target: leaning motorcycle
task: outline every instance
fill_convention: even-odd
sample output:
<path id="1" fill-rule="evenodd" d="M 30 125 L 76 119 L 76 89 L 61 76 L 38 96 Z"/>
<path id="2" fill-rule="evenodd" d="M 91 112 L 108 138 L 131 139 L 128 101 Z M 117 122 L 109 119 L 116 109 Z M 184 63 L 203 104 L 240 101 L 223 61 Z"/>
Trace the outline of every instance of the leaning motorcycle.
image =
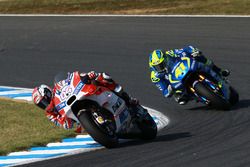
<path id="1" fill-rule="evenodd" d="M 184 91 L 190 98 L 202 103 L 203 103 L 216 109 L 228 110 L 235 104 L 239 101 L 239 96 L 237 92 L 229 83 L 228 79 L 222 77 L 216 74 L 216 77 L 212 77 L 208 72 L 205 72 L 199 69 L 200 68 L 199 64 L 195 59 L 187 57 L 183 57 L 176 61 L 168 76 L 171 86 L 176 90 L 180 89 L 184 89 Z"/>
<path id="2" fill-rule="evenodd" d="M 155 122 L 148 112 L 140 105 L 132 106 L 128 106 L 123 99 L 118 96 L 113 92 L 107 88 L 99 85 L 93 82 L 87 84 L 83 81 L 78 72 L 73 72 L 75 73 L 70 74 L 66 80 L 60 81 L 61 86 L 60 90 L 57 90 L 55 94 L 56 99 L 56 108 L 60 113 L 64 113 L 70 118 L 81 124 L 88 134 L 96 141 L 102 145 L 108 148 L 112 148 L 117 146 L 119 142 L 118 138 L 139 138 L 145 140 L 150 140 L 155 138 L 157 134 L 157 127 Z"/>

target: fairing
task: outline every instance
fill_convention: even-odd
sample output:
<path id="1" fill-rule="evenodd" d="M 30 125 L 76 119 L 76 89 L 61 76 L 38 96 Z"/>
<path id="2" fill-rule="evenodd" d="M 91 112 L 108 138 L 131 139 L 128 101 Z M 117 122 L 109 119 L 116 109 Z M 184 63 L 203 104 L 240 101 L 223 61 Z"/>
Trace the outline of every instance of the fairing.
<path id="1" fill-rule="evenodd" d="M 55 104 L 57 111 L 61 113 L 62 114 L 66 114 L 69 118 L 73 119 L 78 122 L 79 122 L 77 118 L 73 112 L 71 107 L 73 106 L 76 101 L 80 101 L 87 100 L 95 101 L 99 106 L 104 108 L 111 112 L 114 116 L 115 121 L 116 123 L 117 131 L 118 131 L 124 127 L 130 120 L 130 115 L 127 107 L 124 100 L 119 97 L 107 88 L 105 87 L 95 85 L 90 83 L 91 84 L 84 84 L 81 80 L 80 76 L 78 72 L 74 72 L 69 76 L 68 81 L 64 83 L 66 84 L 58 90 L 57 89 L 54 99 Z"/>

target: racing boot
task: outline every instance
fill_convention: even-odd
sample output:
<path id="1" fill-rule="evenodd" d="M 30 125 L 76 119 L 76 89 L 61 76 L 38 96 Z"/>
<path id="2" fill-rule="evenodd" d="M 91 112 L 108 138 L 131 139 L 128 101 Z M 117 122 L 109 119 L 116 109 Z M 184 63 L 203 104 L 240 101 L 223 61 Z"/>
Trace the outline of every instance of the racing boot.
<path id="1" fill-rule="evenodd" d="M 139 100 L 137 98 L 131 97 L 130 98 L 129 103 L 130 105 L 134 105 L 135 106 L 139 104 Z"/>
<path id="2" fill-rule="evenodd" d="M 187 104 L 188 100 L 189 102 L 189 97 L 188 99 L 187 95 L 183 94 L 179 92 L 175 94 L 174 93 L 174 97 L 177 103 L 181 105 L 183 105 Z"/>
<path id="3" fill-rule="evenodd" d="M 212 60 L 209 59 L 202 54 L 202 52 L 198 51 L 200 52 L 196 52 L 192 53 L 192 55 L 195 59 L 196 60 L 199 62 L 203 63 L 206 67 L 207 66 L 211 67 L 213 71 L 217 73 L 219 75 L 223 77 L 228 77 L 230 75 L 230 71 L 227 69 L 222 69 L 215 65 Z"/>
<path id="4" fill-rule="evenodd" d="M 228 69 L 225 69 L 221 70 L 221 75 L 224 77 L 228 77 L 230 75 L 230 71 Z"/>
<path id="5" fill-rule="evenodd" d="M 117 85 L 114 91 L 114 92 L 126 102 L 126 105 L 133 107 L 137 106 L 139 103 L 138 99 L 134 98 L 130 96 L 129 95 L 128 93 L 124 91 L 120 85 Z"/>
<path id="6" fill-rule="evenodd" d="M 215 65 L 213 65 L 212 70 L 213 70 L 218 74 L 223 77 L 228 77 L 230 75 L 230 71 L 227 69 L 222 69 Z"/>
<path id="7" fill-rule="evenodd" d="M 138 99 L 132 97 L 131 98 L 127 92 L 123 91 L 122 87 L 119 85 L 117 85 L 114 91 L 116 94 L 124 100 L 128 108 L 132 118 L 135 120 L 139 121 L 138 118 L 139 118 L 145 113 L 147 113 L 147 109 L 146 111 L 142 110 L 142 108 L 139 104 L 139 103 Z"/>

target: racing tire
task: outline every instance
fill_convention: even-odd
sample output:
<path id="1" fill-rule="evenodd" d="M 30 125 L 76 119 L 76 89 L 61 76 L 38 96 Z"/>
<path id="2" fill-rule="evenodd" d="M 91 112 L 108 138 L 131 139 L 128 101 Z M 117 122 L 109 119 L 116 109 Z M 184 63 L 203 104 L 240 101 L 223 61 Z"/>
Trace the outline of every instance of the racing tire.
<path id="1" fill-rule="evenodd" d="M 230 88 L 230 95 L 229 102 L 232 104 L 230 105 L 234 105 L 239 102 L 239 95 L 237 91 L 232 87 L 230 86 L 229 90 Z"/>
<path id="2" fill-rule="evenodd" d="M 137 123 L 138 126 L 141 131 L 141 133 L 139 137 L 140 139 L 145 140 L 152 140 L 156 138 L 157 132 L 157 126 L 155 122 L 152 117 L 151 117 L 149 113 L 147 113 L 144 117 L 143 119 L 138 122 Z"/>
<path id="3" fill-rule="evenodd" d="M 213 91 L 212 89 L 204 85 L 200 82 L 197 82 L 194 87 L 194 88 L 198 95 L 200 95 L 204 97 L 210 101 L 210 102 L 209 106 L 210 105 L 216 109 L 225 110 L 229 110 L 231 108 L 231 104 L 225 100 L 219 95 L 214 92 Z"/>
<path id="4" fill-rule="evenodd" d="M 113 136 L 108 135 L 110 134 L 105 133 L 105 130 L 101 129 L 95 121 L 90 110 L 85 110 L 87 111 L 80 112 L 80 114 L 78 114 L 78 118 L 80 122 L 83 127 L 92 138 L 100 144 L 106 147 L 107 148 L 113 148 L 117 146 L 118 144 L 118 139 L 115 133 Z"/>

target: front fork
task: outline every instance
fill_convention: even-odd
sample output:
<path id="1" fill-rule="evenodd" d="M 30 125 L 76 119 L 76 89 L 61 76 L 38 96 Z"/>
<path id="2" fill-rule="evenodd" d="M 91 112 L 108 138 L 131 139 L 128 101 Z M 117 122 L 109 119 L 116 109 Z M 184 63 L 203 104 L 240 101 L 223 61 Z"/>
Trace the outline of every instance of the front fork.
<path id="1" fill-rule="evenodd" d="M 189 89 L 198 99 L 198 101 L 205 102 L 207 104 L 211 103 L 208 101 L 210 100 L 208 100 L 204 97 L 198 95 L 195 90 L 194 87 L 197 82 L 205 83 L 208 86 L 213 90 L 213 92 L 225 99 L 226 99 L 230 98 L 227 96 L 229 96 L 228 92 L 229 88 L 227 83 L 226 85 L 226 80 L 225 82 L 222 78 L 217 84 L 205 78 L 203 75 L 199 74 L 198 76 L 198 80 L 194 81 L 192 86 L 189 87 Z"/>
<path id="2" fill-rule="evenodd" d="M 98 124 L 106 129 L 106 130 L 109 134 L 110 135 L 114 135 L 114 134 L 116 130 L 116 128 L 114 124 L 114 120 L 111 118 L 108 117 L 110 116 L 105 116 L 105 114 L 103 113 L 101 113 L 101 109 L 99 108 L 94 108 L 93 107 L 92 112 L 93 117 Z"/>
<path id="3" fill-rule="evenodd" d="M 212 89 L 219 90 L 219 88 L 215 87 L 217 85 L 212 82 L 206 79 L 203 75 L 199 74 L 198 76 L 198 80 L 194 81 L 192 85 L 192 86 L 189 87 L 189 90 L 197 97 L 197 101 L 203 102 L 204 103 L 208 105 L 210 102 L 209 100 L 204 97 L 197 94 L 194 88 L 196 84 L 196 83 L 201 82 L 203 83 L 204 82 L 208 83 L 210 86 L 211 87 L 212 85 Z"/>

